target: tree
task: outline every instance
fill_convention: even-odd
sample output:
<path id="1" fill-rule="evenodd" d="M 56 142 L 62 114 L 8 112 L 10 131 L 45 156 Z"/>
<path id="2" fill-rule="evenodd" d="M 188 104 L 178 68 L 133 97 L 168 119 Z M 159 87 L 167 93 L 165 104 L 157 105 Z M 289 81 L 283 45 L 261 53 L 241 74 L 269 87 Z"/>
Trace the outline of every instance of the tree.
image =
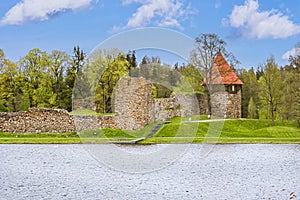
<path id="1" fill-rule="evenodd" d="M 243 69 L 239 71 L 239 76 L 241 80 L 242 80 L 244 84 L 243 83 L 242 102 L 242 116 L 244 117 L 248 117 L 248 108 L 250 101 L 251 96 L 253 99 L 253 103 L 257 106 L 261 105 L 260 104 L 259 93 L 259 86 L 258 82 L 256 78 L 256 74 L 253 68 L 248 69 L 250 70 Z"/>
<path id="2" fill-rule="evenodd" d="M 68 87 L 72 89 L 74 88 L 74 86 L 76 78 L 77 75 L 81 75 L 82 74 L 82 70 L 84 66 L 85 62 L 85 53 L 81 50 L 79 46 L 75 46 L 73 50 L 72 62 L 72 66 L 67 70 L 67 74 L 66 81 Z"/>
<path id="3" fill-rule="evenodd" d="M 279 71 L 281 72 L 282 84 L 281 86 L 284 93 L 282 93 L 282 100 L 278 110 L 280 115 L 281 119 L 290 120 L 295 118 L 295 113 L 294 113 L 296 109 L 295 100 L 297 89 L 300 87 L 299 82 L 299 78 L 298 74 L 294 68 L 289 68 L 288 66 L 283 68 Z"/>
<path id="4" fill-rule="evenodd" d="M 298 127 L 300 127 L 300 87 L 298 87 L 296 91 L 295 102 L 295 115 Z M 299 79 L 297 80 L 300 80 L 300 76 L 299 74 Z"/>
<path id="5" fill-rule="evenodd" d="M 191 64 L 199 69 L 204 77 L 207 89 L 208 89 L 207 95 L 208 111 L 210 115 L 211 113 L 211 100 L 210 93 L 212 93 L 214 88 L 212 87 L 213 77 L 216 77 L 212 69 L 213 68 L 214 60 L 217 54 L 220 53 L 225 57 L 232 67 L 239 63 L 237 59 L 234 57 L 232 53 L 227 52 L 226 48 L 226 44 L 224 40 L 220 39 L 218 35 L 214 34 L 201 34 L 200 36 L 195 39 L 195 47 L 193 51 L 191 52 L 191 56 L 190 60 Z"/>
<path id="6" fill-rule="evenodd" d="M 25 109 L 23 107 L 24 103 L 26 103 L 25 99 L 21 98 L 23 97 L 23 92 L 25 83 L 25 79 L 23 75 L 19 73 L 16 64 L 6 59 L 4 55 L 3 51 L 1 52 L 3 53 L 0 57 L 2 57 L 1 65 L 0 84 L 0 103 L 1 107 L 6 109 L 0 109 L 3 111 L 17 111 L 21 109 Z"/>
<path id="7" fill-rule="evenodd" d="M 88 70 L 86 72 L 87 77 L 89 78 L 89 82 L 91 90 L 91 94 L 95 94 L 95 98 L 96 108 L 97 112 L 108 113 L 113 111 L 112 104 L 113 92 L 119 80 L 123 76 L 128 75 L 128 71 L 130 67 L 130 63 L 128 62 L 127 57 L 120 50 L 116 49 L 112 49 L 110 50 L 99 50 L 93 53 L 90 57 Z"/>
<path id="8" fill-rule="evenodd" d="M 26 95 L 28 96 L 29 102 L 30 107 L 49 107 L 50 103 L 49 101 L 53 95 L 52 91 L 50 78 L 47 72 L 49 66 L 49 62 L 48 55 L 44 52 L 39 49 L 32 49 L 25 57 L 21 59 L 20 63 L 19 63 L 21 71 L 26 78 Z"/>
<path id="9" fill-rule="evenodd" d="M 291 64 L 290 64 L 299 74 L 300 72 L 300 42 L 298 42 L 295 46 L 295 55 L 290 56 L 289 60 Z"/>
<path id="10" fill-rule="evenodd" d="M 273 56 L 271 56 L 268 60 L 267 58 L 267 63 L 262 67 L 263 73 L 259 81 L 260 85 L 260 94 L 261 100 L 263 104 L 267 110 L 267 117 L 269 117 L 269 113 L 271 114 L 272 124 L 274 127 L 275 123 L 276 112 L 278 108 L 278 106 L 281 102 L 282 92 L 281 86 L 282 84 L 280 72 Z"/>
<path id="11" fill-rule="evenodd" d="M 83 50 L 81 50 L 79 46 L 75 46 L 73 50 L 72 62 L 71 67 L 67 70 L 66 83 L 69 90 L 69 96 L 76 99 L 83 99 L 89 96 L 90 96 L 90 92 L 89 87 L 88 78 L 86 75 L 85 71 L 87 67 L 86 62 L 86 55 Z"/>
<path id="12" fill-rule="evenodd" d="M 4 53 L 2 49 L 0 49 L 0 73 L 1 75 L 2 71 L 4 65 L 5 59 L 6 61 Z"/>
<path id="13" fill-rule="evenodd" d="M 248 111 L 247 115 L 248 113 L 247 117 L 252 119 L 256 119 L 257 117 L 256 106 L 254 102 L 253 97 L 250 97 L 249 103 L 248 106 Z"/>
<path id="14" fill-rule="evenodd" d="M 145 55 L 142 59 L 141 65 L 145 65 L 149 63 L 151 63 L 150 59 L 146 56 Z"/>
<path id="15" fill-rule="evenodd" d="M 294 94 L 290 96 L 294 97 L 293 108 L 293 113 L 296 120 L 298 124 L 298 127 L 300 127 L 300 42 L 298 42 L 295 47 L 295 50 L 296 54 L 292 56 L 290 56 L 290 64 L 289 69 L 293 76 L 293 83 L 292 87 L 294 92 Z"/>
<path id="16" fill-rule="evenodd" d="M 129 63 L 129 69 L 127 70 L 135 69 L 137 66 L 136 55 L 135 55 L 136 53 L 134 49 L 133 51 L 129 51 L 127 55 L 126 54 L 126 58 Z"/>
<path id="17" fill-rule="evenodd" d="M 180 74 L 185 78 L 193 89 L 195 94 L 196 93 L 202 94 L 204 93 L 202 85 L 203 81 L 203 77 L 200 72 L 197 68 L 191 65 L 187 65 L 189 66 L 181 66 L 179 69 Z"/>
<path id="18" fill-rule="evenodd" d="M 49 72 L 51 79 L 52 84 L 52 88 L 54 93 L 53 97 L 51 101 L 52 107 L 66 109 L 70 111 L 72 109 L 71 104 L 72 99 L 71 98 L 72 89 L 68 88 L 65 79 L 65 75 L 67 70 L 71 68 L 71 61 L 69 55 L 63 52 L 56 50 L 54 50 L 49 56 L 49 62 L 50 60 L 49 68 Z"/>

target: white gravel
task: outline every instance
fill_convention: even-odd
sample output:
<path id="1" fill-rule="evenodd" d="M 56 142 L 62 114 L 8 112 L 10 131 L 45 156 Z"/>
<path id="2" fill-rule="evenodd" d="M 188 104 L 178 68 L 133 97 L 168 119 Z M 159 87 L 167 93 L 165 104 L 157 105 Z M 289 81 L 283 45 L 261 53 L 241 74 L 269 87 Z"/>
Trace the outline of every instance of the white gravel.
<path id="1" fill-rule="evenodd" d="M 290 199 L 291 192 L 294 199 L 300 199 L 300 145 L 264 145 L 260 144 L 250 145 L 215 145 L 211 153 L 203 158 L 199 155 L 201 145 L 196 144 L 190 146 L 187 152 L 175 162 L 160 170 L 142 174 L 127 173 L 113 170 L 98 162 L 80 145 L 0 145 L 0 199 L 6 200 L 15 199 L 143 199 L 253 199 Z M 133 147 L 137 151 L 154 147 L 146 146 Z"/>

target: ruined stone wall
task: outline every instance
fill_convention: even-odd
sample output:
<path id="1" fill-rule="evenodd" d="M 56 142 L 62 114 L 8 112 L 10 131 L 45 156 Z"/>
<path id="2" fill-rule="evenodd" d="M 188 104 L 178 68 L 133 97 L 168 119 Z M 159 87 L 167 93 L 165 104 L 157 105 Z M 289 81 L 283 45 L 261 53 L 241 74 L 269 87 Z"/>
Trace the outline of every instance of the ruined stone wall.
<path id="1" fill-rule="evenodd" d="M 135 130 L 143 128 L 146 125 L 154 121 L 154 109 L 153 111 L 154 101 L 152 95 L 152 84 L 148 83 L 146 79 L 142 78 L 122 77 L 119 81 L 116 89 L 114 95 L 114 110 L 116 115 L 115 118 L 116 126 L 121 129 L 130 130 Z"/>
<path id="2" fill-rule="evenodd" d="M 179 108 L 180 106 L 177 101 L 177 99 L 173 96 L 169 97 L 171 98 L 164 98 L 154 99 L 155 104 L 154 108 L 155 116 L 155 121 L 165 121 L 176 116 L 180 116 L 180 112 Z"/>
<path id="3" fill-rule="evenodd" d="M 73 117 L 76 127 L 77 132 L 78 131 L 85 130 L 89 130 L 103 128 L 117 128 L 114 116 L 100 116 L 82 115 L 75 115 L 71 116 Z"/>
<path id="4" fill-rule="evenodd" d="M 206 114 L 208 113 L 208 109 L 207 94 L 205 93 L 203 94 L 196 94 L 196 95 L 198 102 L 199 107 L 199 111 L 202 116 L 202 114 Z"/>
<path id="5" fill-rule="evenodd" d="M 180 105 L 178 109 L 180 109 L 180 116 L 197 115 L 199 115 L 200 114 L 199 103 L 197 98 L 196 95 L 182 94 L 174 94 L 173 96 L 175 97 L 179 105 Z"/>
<path id="6" fill-rule="evenodd" d="M 84 99 L 73 99 L 72 104 L 73 102 L 72 110 L 82 110 L 86 109 L 96 111 L 96 107 L 95 100 L 94 98 L 86 98 Z"/>
<path id="7" fill-rule="evenodd" d="M 31 108 L 27 111 L 11 113 L 0 113 L 0 131 L 8 132 L 13 133 L 60 133 L 75 132 L 75 126 L 74 121 L 66 110 L 55 109 L 35 108 Z"/>

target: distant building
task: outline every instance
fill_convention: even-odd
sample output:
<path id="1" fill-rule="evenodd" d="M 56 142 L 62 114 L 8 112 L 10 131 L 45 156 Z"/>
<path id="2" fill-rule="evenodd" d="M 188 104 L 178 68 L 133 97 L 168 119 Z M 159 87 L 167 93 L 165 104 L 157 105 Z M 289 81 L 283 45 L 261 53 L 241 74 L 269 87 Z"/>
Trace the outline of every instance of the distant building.
<path id="1" fill-rule="evenodd" d="M 214 116 L 224 116 L 232 118 L 240 118 L 242 113 L 242 88 L 243 82 L 239 78 L 234 71 L 227 62 L 220 52 L 216 57 L 211 71 L 212 71 L 210 81 L 208 81 L 211 87 L 206 87 L 206 92 L 210 92 L 211 104 L 211 114 Z M 202 85 L 207 86 L 207 82 L 205 79 Z M 208 114 L 208 105 L 206 102 L 206 111 Z"/>

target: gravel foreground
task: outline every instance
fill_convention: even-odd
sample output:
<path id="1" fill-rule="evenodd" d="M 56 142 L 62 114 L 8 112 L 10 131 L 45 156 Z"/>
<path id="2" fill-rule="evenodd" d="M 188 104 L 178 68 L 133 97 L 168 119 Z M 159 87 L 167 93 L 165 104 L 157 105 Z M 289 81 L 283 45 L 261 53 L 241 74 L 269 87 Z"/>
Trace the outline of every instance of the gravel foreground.
<path id="1" fill-rule="evenodd" d="M 185 154 L 169 165 L 161 169 L 146 173 L 128 173 L 115 170 L 104 165 L 93 158 L 82 145 L 0 145 L 0 199 L 6 200 L 15 199 L 181 199 L 291 199 L 300 199 L 300 145 L 251 144 L 247 145 L 215 145 L 210 153 L 205 157 L 200 156 L 201 144 L 194 144 L 189 146 Z M 125 147 L 134 153 L 134 151 L 147 152 L 147 149 L 162 147 L 166 145 L 145 145 L 139 146 Z M 119 155 L 111 155 L 113 159 Z"/>

